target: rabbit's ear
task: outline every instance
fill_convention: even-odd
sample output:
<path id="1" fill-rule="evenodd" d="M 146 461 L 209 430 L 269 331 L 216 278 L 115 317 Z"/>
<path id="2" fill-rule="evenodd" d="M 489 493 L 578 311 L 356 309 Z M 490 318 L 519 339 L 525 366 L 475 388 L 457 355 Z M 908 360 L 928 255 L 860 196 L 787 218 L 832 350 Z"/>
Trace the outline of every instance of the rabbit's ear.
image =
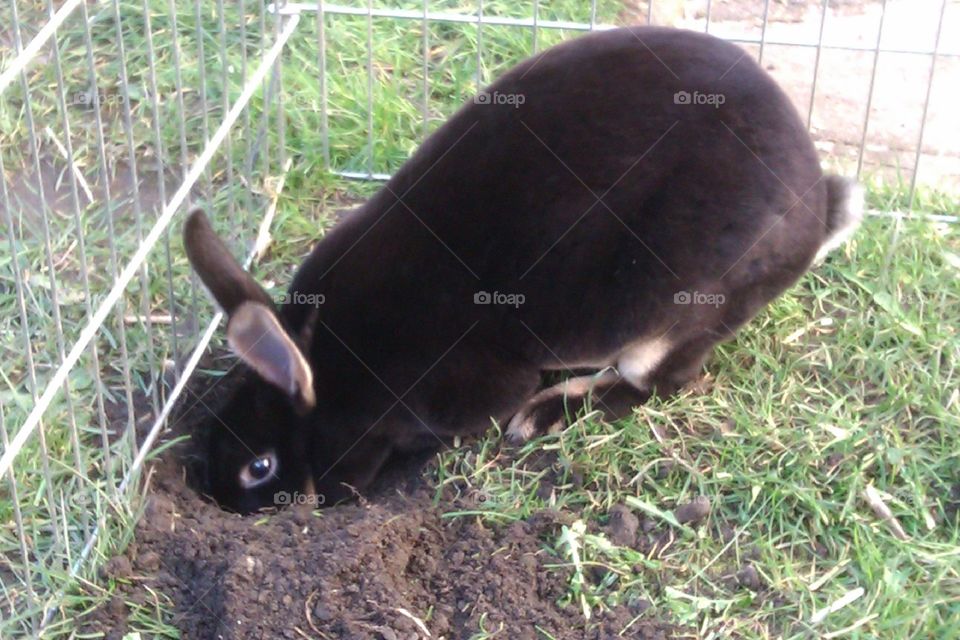
<path id="1" fill-rule="evenodd" d="M 202 281 L 221 308 L 231 317 L 242 303 L 250 301 L 259 303 L 273 309 L 273 304 L 269 296 L 241 266 L 235 259 L 221 239 L 217 236 L 202 209 L 194 208 L 188 215 L 184 228 L 184 245 L 190 262 Z"/>
<path id="2" fill-rule="evenodd" d="M 305 412 L 315 405 L 311 368 L 301 351 L 283 328 L 271 309 L 257 302 L 244 302 L 231 315 L 227 328 L 228 342 L 235 353 L 264 379 L 288 395 L 298 411 Z"/>

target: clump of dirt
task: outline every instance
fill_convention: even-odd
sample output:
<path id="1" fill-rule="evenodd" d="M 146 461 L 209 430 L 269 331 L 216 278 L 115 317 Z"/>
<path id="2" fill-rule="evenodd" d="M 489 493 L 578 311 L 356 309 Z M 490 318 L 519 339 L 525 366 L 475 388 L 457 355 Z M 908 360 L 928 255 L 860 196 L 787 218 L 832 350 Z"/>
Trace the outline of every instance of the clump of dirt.
<path id="1" fill-rule="evenodd" d="M 131 544 L 124 555 L 107 562 L 102 573 L 118 582 L 118 595 L 84 621 L 85 630 L 103 632 L 110 638 L 121 638 L 126 629 L 129 603 L 152 603 L 157 592 L 173 601 L 173 623 L 185 638 L 342 638 L 359 639 L 468 638 L 483 630 L 504 638 L 612 638 L 628 627 L 625 638 L 675 638 L 676 627 L 653 620 L 649 612 L 637 621 L 637 610 L 625 607 L 602 613 L 587 622 L 577 605 L 558 605 L 567 590 L 566 575 L 545 565 L 558 562 L 544 542 L 555 538 L 562 518 L 550 513 L 496 527 L 471 517 L 445 518 L 444 512 L 463 507 L 452 498 L 436 500 L 425 469 L 431 464 L 431 455 L 394 465 L 371 494 L 354 503 L 317 511 L 299 505 L 273 514 L 242 517 L 224 512 L 197 495 L 184 481 L 190 451 L 173 447 L 154 468 L 148 502 Z M 194 412 L 176 421 L 187 434 L 205 417 Z M 207 396 L 203 404 L 216 406 Z"/>

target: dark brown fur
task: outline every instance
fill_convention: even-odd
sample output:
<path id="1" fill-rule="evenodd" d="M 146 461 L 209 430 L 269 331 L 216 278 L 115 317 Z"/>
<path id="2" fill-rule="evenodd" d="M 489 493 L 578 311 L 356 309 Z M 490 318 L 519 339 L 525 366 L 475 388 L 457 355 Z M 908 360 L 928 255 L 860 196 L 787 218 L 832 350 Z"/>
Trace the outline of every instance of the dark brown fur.
<path id="1" fill-rule="evenodd" d="M 388 456 L 487 428 L 491 418 L 505 422 L 536 392 L 543 372 L 611 358 L 637 338 L 667 334 L 676 346 L 652 377 L 652 386 L 669 393 L 696 374 L 707 353 L 801 276 L 835 225 L 828 217 L 828 192 L 813 144 L 788 98 L 742 49 L 706 35 L 660 28 L 631 28 L 591 34 L 549 50 L 518 65 L 487 89 L 490 94 L 523 95 L 523 105 L 468 104 L 432 135 L 384 187 L 325 236 L 298 271 L 289 291 L 324 294 L 321 308 L 286 304 L 277 312 L 290 335 L 308 337 L 300 345 L 313 370 L 316 405 L 306 416 L 297 416 L 281 393 L 252 376 L 213 426 L 208 489 L 223 505 L 244 511 L 271 504 L 275 490 L 300 490 L 308 474 L 329 503 L 365 487 Z M 281 460 L 280 476 L 267 487 L 242 492 L 233 480 L 239 467 L 265 447 L 275 447 Z M 248 296 L 250 283 L 227 284 L 218 267 L 192 257 L 202 278 L 226 307 Z M 614 418 L 650 395 L 621 381 L 599 391 Z M 722 294 L 724 305 L 675 305 L 676 292 Z M 521 306 L 473 304 L 480 291 L 523 295 Z M 723 94 L 722 106 L 676 104 L 675 93 Z M 542 411 L 557 414 L 556 402 Z"/>

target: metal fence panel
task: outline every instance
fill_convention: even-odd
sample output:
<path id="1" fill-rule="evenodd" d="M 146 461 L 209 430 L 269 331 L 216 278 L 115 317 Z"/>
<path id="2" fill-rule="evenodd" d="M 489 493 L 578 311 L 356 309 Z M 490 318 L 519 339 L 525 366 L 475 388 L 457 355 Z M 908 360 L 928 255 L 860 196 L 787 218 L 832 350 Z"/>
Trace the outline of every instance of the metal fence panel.
<path id="1" fill-rule="evenodd" d="M 172 0 L 29 2 L 9 1 L 0 8 L 0 278 L 0 477 L 0 606 L 4 617 L 0 635 L 32 634 L 60 619 L 59 601 L 72 575 L 91 577 L 95 564 L 115 551 L 104 532 L 122 529 L 134 518 L 140 471 L 221 319 L 199 293 L 174 233 L 183 209 L 202 201 L 214 212 L 216 223 L 250 262 L 260 249 L 276 204 L 276 179 L 290 167 L 287 143 L 288 114 L 312 110 L 326 170 L 348 178 L 385 180 L 404 158 L 383 155 L 376 134 L 403 120 L 411 149 L 470 95 L 438 93 L 442 71 L 431 54 L 452 24 L 470 32 L 471 94 L 515 61 L 496 58 L 496 41 L 506 33 L 527 33 L 530 54 L 559 39 L 610 26 L 598 21 L 598 0 L 583 3 L 576 15 L 563 15 L 549 3 L 533 0 L 509 10 L 482 2 L 359 1 L 348 4 L 310 3 L 176 3 Z M 662 0 L 633 6 L 632 21 L 660 22 L 685 10 L 685 24 L 741 43 L 765 65 L 784 51 L 808 53 L 809 91 L 797 103 L 811 128 L 827 84 L 846 72 L 825 63 L 835 53 L 870 57 L 869 73 L 855 145 L 844 166 L 860 175 L 870 165 L 875 93 L 886 60 L 897 55 L 920 60 L 926 69 L 916 119 L 916 145 L 908 149 L 908 203 L 913 208 L 929 141 L 928 126 L 942 65 L 960 60 L 960 50 L 947 47 L 950 3 L 939 0 L 929 43 L 887 42 L 888 12 L 899 3 L 876 0 L 876 33 L 845 39 L 836 35 L 829 0 L 813 1 L 811 28 L 800 38 L 772 24 L 770 0 L 756 0 L 757 26 L 734 33 L 716 16 L 723 3 Z M 410 115 L 378 112 L 379 67 L 374 45 L 383 28 L 399 28 L 423 60 L 409 92 Z M 284 90 L 280 63 L 291 37 L 315 41 L 319 105 L 305 105 Z M 362 22 L 365 44 L 362 58 L 343 59 L 336 40 L 345 21 Z M 331 91 L 331 61 L 364 78 L 349 97 Z M 350 138 L 331 140 L 332 122 L 361 110 L 363 127 Z"/>

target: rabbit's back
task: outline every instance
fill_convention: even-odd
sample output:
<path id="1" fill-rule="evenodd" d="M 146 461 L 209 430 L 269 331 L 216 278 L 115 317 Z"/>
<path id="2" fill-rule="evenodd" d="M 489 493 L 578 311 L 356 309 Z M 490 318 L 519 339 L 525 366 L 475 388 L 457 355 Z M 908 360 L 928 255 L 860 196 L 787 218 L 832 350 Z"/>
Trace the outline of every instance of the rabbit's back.
<path id="1" fill-rule="evenodd" d="M 807 265 L 824 237 L 825 188 L 814 148 L 790 100 L 742 49 L 704 34 L 656 28 L 634 28 L 595 33 L 550 50 L 517 66 L 485 91 L 486 98 L 467 105 L 431 136 L 383 189 L 328 236 L 297 277 L 293 288 L 319 289 L 351 311 L 350 324 L 360 315 L 384 325 L 367 329 L 447 344 L 475 321 L 506 345 L 524 344 L 524 357 L 543 358 L 546 349 L 576 361 L 581 351 L 615 350 L 631 337 L 673 321 L 675 293 L 685 291 L 722 293 L 763 283 L 786 287 Z M 473 306 L 476 292 L 512 294 L 524 304 Z M 545 345 L 528 340 L 532 330 Z"/>

